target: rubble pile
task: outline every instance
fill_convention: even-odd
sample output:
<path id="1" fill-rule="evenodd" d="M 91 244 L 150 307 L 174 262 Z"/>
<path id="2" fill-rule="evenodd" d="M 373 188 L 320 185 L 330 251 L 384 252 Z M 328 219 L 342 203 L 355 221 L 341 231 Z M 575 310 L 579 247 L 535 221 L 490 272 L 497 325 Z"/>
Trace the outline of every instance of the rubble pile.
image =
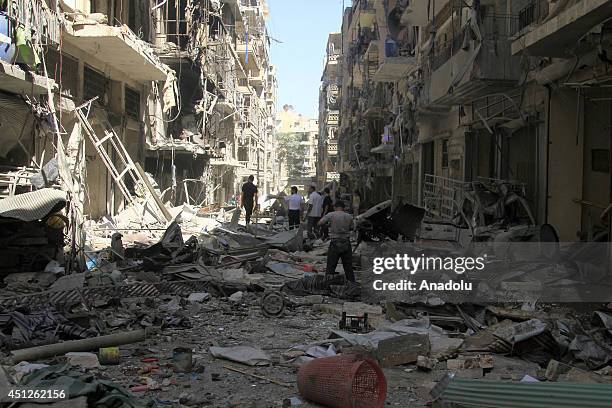
<path id="1" fill-rule="evenodd" d="M 325 275 L 328 241 L 307 239 L 304 229 L 288 230 L 282 223 L 240 225 L 234 211 L 205 210 L 186 206 L 170 209 L 175 219 L 162 227 L 134 228 L 135 216 L 128 212 L 86 226 L 86 270 L 68 274 L 62 261 L 49 261 L 34 272 L 15 272 L 4 277 L 0 297 L 0 346 L 3 350 L 1 380 L 10 387 L 64 388 L 72 406 L 178 406 L 259 407 L 314 406 L 309 400 L 332 401 L 297 383 L 318 370 L 299 370 L 322 358 L 354 362 L 367 361 L 382 370 L 376 386 L 376 400 L 397 406 L 426 406 L 431 403 L 462 403 L 458 395 L 475 395 L 476 406 L 495 406 L 503 390 L 520 394 L 524 383 L 537 383 L 544 393 L 565 382 L 580 396 L 590 386 L 594 396 L 583 395 L 586 406 L 609 394 L 612 381 L 612 304 L 559 304 L 540 302 L 503 303 L 455 302 L 442 296 L 427 296 L 374 298 L 369 288 L 371 255 L 429 246 L 433 241 L 408 242 L 370 232 L 366 241 L 357 233 L 351 239 L 356 248 L 353 259 L 359 284 L 346 281 L 343 275 Z M 413 220 L 414 226 L 396 230 L 397 237 L 403 236 L 402 230 L 417 237 L 425 212 L 410 207 L 394 213 L 384 204 L 363 215 L 366 220 L 383 210 L 386 216 Z M 58 209 L 54 206 L 26 222 L 44 225 Z M 320 360 L 319 366 L 325 367 L 337 360 Z M 446 250 L 457 251 L 457 243 L 452 243 Z"/>

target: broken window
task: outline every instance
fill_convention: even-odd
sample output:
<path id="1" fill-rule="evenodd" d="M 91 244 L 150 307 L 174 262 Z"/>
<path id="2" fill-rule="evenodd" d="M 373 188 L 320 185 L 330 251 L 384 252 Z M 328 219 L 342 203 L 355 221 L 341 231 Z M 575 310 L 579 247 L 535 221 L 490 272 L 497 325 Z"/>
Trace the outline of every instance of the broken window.
<path id="1" fill-rule="evenodd" d="M 132 88 L 125 86 L 125 111 L 127 116 L 135 120 L 140 120 L 140 93 Z"/>
<path id="2" fill-rule="evenodd" d="M 89 100 L 98 97 L 98 102 L 102 104 L 106 103 L 107 81 L 103 74 L 93 69 L 86 65 L 84 69 L 84 87 L 83 91 L 85 100 Z"/>
<path id="3" fill-rule="evenodd" d="M 187 32 L 187 22 L 185 12 L 187 5 L 187 0 L 168 0 L 164 9 L 164 29 L 166 36 L 166 40 L 175 44 L 182 49 L 186 49 L 189 39 Z"/>
<path id="4" fill-rule="evenodd" d="M 46 57 L 46 63 L 48 72 L 55 82 L 61 86 L 61 90 L 63 94 L 68 94 L 76 98 L 78 88 L 79 78 L 78 61 L 65 54 L 60 55 L 58 52 L 49 48 Z"/>

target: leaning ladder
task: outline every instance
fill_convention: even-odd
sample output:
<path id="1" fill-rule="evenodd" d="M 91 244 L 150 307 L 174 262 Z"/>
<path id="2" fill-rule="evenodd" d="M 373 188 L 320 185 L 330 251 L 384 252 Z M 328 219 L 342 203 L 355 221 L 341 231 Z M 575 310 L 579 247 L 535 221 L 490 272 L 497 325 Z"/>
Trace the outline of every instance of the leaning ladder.
<path id="1" fill-rule="evenodd" d="M 160 222 L 164 223 L 171 220 L 171 215 L 155 191 L 139 163 L 134 163 L 117 134 L 105 115 L 102 124 L 104 128 L 104 136 L 100 139 L 88 118 L 91 112 L 92 104 L 96 99 L 93 99 L 76 108 L 77 117 L 83 129 L 89 138 L 100 157 L 126 200 L 132 204 L 136 204 L 136 200 L 130 192 L 124 181 L 126 177 L 131 177 L 134 184 L 144 186 L 152 196 L 159 211 L 155 216 Z M 109 154 L 103 146 L 107 141 L 112 148 L 114 157 L 115 155 L 123 166 L 123 170 L 119 171 L 115 166 Z"/>

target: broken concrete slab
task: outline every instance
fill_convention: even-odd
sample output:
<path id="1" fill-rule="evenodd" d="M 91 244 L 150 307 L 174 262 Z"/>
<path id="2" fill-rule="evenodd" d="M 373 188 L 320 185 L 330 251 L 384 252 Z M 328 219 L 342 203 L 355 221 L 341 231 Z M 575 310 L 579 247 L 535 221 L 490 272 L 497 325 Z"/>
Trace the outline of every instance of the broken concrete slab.
<path id="1" fill-rule="evenodd" d="M 446 361 L 448 370 L 459 370 L 464 369 L 477 368 L 490 369 L 494 367 L 494 361 L 492 355 L 479 355 L 475 356 L 462 356 L 456 359 L 450 359 Z"/>
<path id="2" fill-rule="evenodd" d="M 101 367 L 97 355 L 93 353 L 85 352 L 70 352 L 65 354 L 65 358 L 68 364 L 79 367 L 88 369 Z"/>
<path id="3" fill-rule="evenodd" d="M 417 362 L 419 355 L 428 355 L 431 348 L 428 334 L 422 334 L 412 333 L 381 340 L 378 342 L 378 346 L 374 354 L 382 367 L 389 367 Z"/>
<path id="4" fill-rule="evenodd" d="M 436 359 L 430 358 L 426 356 L 420 355 L 417 358 L 417 367 L 422 370 L 425 371 L 430 371 L 435 367 L 436 363 Z"/>
<path id="5" fill-rule="evenodd" d="M 214 358 L 219 358 L 241 363 L 252 366 L 271 365 L 271 358 L 268 354 L 261 350 L 250 346 L 235 346 L 233 347 L 210 347 L 209 351 Z"/>
<path id="6" fill-rule="evenodd" d="M 210 299 L 211 295 L 210 294 L 206 292 L 202 292 L 202 293 L 191 293 L 187 299 L 190 302 L 198 303 L 203 302 Z"/>

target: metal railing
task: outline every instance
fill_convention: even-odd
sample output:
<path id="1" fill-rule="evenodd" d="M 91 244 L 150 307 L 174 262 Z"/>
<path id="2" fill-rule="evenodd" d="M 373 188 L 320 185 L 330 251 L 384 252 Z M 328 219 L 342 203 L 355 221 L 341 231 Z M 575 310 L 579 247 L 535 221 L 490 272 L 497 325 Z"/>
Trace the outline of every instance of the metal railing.
<path id="1" fill-rule="evenodd" d="M 479 26 L 485 47 L 499 41 L 509 42 L 514 35 L 518 33 L 519 29 L 519 17 L 513 15 L 495 14 L 491 14 L 480 19 Z M 466 27 L 460 27 L 462 28 L 453 34 L 451 39 L 438 41 L 434 49 L 434 53 L 432 61 L 432 69 L 437 70 L 455 55 L 461 48 L 464 42 L 465 31 Z"/>
<path id="2" fill-rule="evenodd" d="M 518 18 L 518 30 L 520 31 L 529 26 L 535 24 L 542 22 L 548 15 L 549 9 L 549 5 L 548 0 L 533 0 L 527 5 L 519 11 Z"/>
<path id="3" fill-rule="evenodd" d="M 33 41 L 47 46 L 49 43 L 60 44 L 61 24 L 60 18 L 56 12 L 52 10 L 41 0 L 9 0 L 6 9 L 7 14 L 16 24 L 24 26 L 28 28 L 34 28 L 33 33 L 34 36 Z"/>
<path id="4" fill-rule="evenodd" d="M 464 201 L 467 192 L 473 192 L 477 186 L 481 186 L 492 191 L 496 191 L 499 186 L 503 185 L 509 190 L 524 198 L 526 191 L 526 184 L 524 183 L 491 178 L 478 177 L 475 181 L 469 182 L 437 176 L 430 174 L 426 174 L 423 186 L 423 206 L 431 213 L 447 220 L 451 220 L 461 213 L 461 207 Z"/>

